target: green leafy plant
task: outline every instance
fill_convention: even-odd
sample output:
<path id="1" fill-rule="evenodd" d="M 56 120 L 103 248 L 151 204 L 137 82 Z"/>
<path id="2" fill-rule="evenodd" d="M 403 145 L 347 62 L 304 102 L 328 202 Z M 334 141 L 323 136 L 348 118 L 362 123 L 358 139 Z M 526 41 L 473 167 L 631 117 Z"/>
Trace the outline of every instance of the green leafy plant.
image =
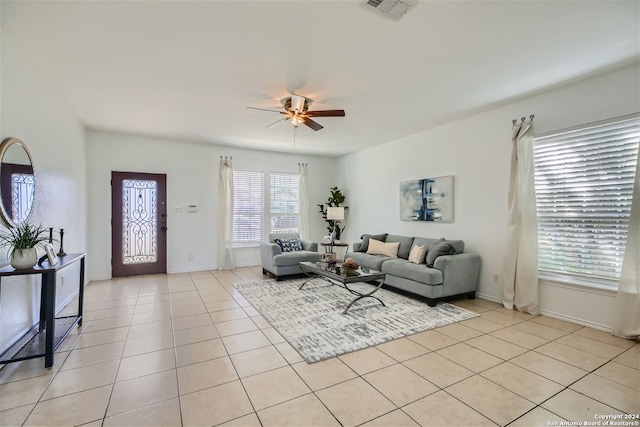
<path id="1" fill-rule="evenodd" d="M 20 251 L 20 255 L 24 249 L 43 247 L 43 244 L 49 240 L 46 234 L 47 230 L 40 224 L 36 226 L 27 222 L 23 222 L 15 227 L 6 230 L 0 234 L 0 247 L 8 247 L 8 255 L 12 257 L 15 251 Z"/>
<path id="2" fill-rule="evenodd" d="M 330 196 L 325 204 L 317 204 L 319 211 L 322 215 L 324 219 L 328 224 L 327 229 L 330 235 L 333 233 L 335 227 L 335 237 L 338 241 L 341 235 L 345 228 L 338 225 L 338 221 L 330 220 L 327 219 L 327 207 L 340 207 L 340 204 L 345 202 L 345 197 L 337 186 L 330 188 Z M 348 206 L 344 206 L 345 212 L 349 209 Z"/>

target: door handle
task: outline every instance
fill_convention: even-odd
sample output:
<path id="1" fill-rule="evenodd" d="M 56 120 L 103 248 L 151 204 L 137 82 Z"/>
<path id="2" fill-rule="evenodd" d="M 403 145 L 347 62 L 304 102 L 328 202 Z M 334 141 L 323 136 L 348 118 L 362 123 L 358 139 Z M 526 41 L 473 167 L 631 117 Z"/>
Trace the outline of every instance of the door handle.
<path id="1" fill-rule="evenodd" d="M 161 226 L 161 231 L 166 232 L 168 228 L 165 226 Z"/>

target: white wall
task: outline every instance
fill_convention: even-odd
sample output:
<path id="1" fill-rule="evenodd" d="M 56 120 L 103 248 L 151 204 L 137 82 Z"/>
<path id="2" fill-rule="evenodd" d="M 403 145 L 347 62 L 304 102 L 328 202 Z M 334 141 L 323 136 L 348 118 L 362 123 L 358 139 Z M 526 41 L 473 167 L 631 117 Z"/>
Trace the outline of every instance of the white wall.
<path id="1" fill-rule="evenodd" d="M 87 247 L 86 173 L 84 135 L 84 128 L 77 118 L 68 110 L 60 97 L 49 90 L 48 86 L 24 59 L 3 33 L 1 47 L 2 57 L 0 75 L 1 98 L 0 119 L 0 136 L 3 140 L 9 137 L 19 138 L 27 144 L 33 157 L 36 185 L 35 205 L 30 221 L 36 224 L 42 223 L 45 227 L 65 228 L 64 247 L 66 252 L 85 252 Z M 39 276 L 3 277 L 0 287 L 0 351 L 17 338 L 37 321 L 39 307 L 40 287 Z M 56 304 L 59 309 L 78 292 L 78 265 L 73 265 L 58 273 L 58 280 Z M 1 251 L 0 265 L 8 265 L 6 251 Z M 1 224 L 0 232 L 5 231 L 5 225 Z"/>
<path id="2" fill-rule="evenodd" d="M 241 169 L 297 173 L 299 161 L 308 163 L 310 190 L 310 216 L 312 220 L 311 237 L 316 240 L 321 239 L 324 227 L 321 216 L 316 211 L 315 203 L 322 203 L 329 195 L 329 187 L 336 185 L 336 159 L 325 157 L 255 151 L 187 141 L 172 140 L 94 131 L 88 131 L 89 206 L 90 251 L 93 261 L 89 274 L 91 279 L 102 279 L 111 277 L 111 190 L 110 185 L 111 171 L 123 171 L 167 174 L 168 235 L 167 270 L 171 273 L 217 268 L 217 213 L 219 160 L 220 156 L 232 156 L 234 169 Z M 238 266 L 260 264 L 259 252 L 257 248 L 236 250 Z M 198 213 L 186 212 L 186 204 L 197 204 Z M 176 213 L 170 211 L 173 206 L 182 206 L 182 212 Z M 188 259 L 188 253 L 193 254 L 193 260 Z"/>
<path id="3" fill-rule="evenodd" d="M 492 273 L 502 274 L 506 234 L 507 196 L 511 149 L 511 120 L 535 114 L 534 133 L 539 134 L 640 111 L 640 72 L 638 64 L 563 87 L 417 134 L 340 158 L 341 182 L 346 189 L 350 208 L 346 232 L 348 241 L 357 241 L 362 233 L 386 232 L 400 234 L 465 240 L 467 249 L 481 253 L 483 263 L 478 293 L 488 299 L 501 300 L 501 283 L 492 283 Z M 454 175 L 454 220 L 453 224 L 405 222 L 399 221 L 399 181 L 446 175 Z M 540 311 L 600 328 L 611 326 L 613 293 L 542 281 L 540 291 Z"/>

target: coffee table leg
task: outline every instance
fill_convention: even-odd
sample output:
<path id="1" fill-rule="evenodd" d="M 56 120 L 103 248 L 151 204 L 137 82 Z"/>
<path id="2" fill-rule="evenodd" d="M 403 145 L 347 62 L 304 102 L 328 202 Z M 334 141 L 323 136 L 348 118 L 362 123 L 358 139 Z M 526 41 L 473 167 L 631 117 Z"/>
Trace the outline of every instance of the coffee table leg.
<path id="1" fill-rule="evenodd" d="M 361 299 L 368 297 L 373 298 L 377 300 L 386 308 L 386 304 L 376 296 L 373 296 L 374 293 L 378 291 L 383 284 L 384 280 L 379 280 L 378 286 L 370 292 L 366 294 L 362 294 L 354 290 L 348 288 L 347 285 L 344 286 L 348 291 L 359 296 L 350 302 L 343 312 L 345 315 L 347 312 L 355 302 Z"/>
<path id="2" fill-rule="evenodd" d="M 320 279 L 325 281 L 332 285 L 336 285 L 332 281 L 322 276 L 308 273 L 304 271 L 304 274 L 308 276 L 308 279 L 300 285 L 299 290 L 303 290 L 301 289 L 308 283 L 314 279 Z"/>

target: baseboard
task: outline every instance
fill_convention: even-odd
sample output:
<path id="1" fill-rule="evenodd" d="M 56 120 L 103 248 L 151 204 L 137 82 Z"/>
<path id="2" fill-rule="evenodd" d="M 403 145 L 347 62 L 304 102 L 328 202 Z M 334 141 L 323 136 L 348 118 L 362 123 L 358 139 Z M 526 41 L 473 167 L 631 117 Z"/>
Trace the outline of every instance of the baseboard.
<path id="1" fill-rule="evenodd" d="M 501 304 L 502 304 L 502 300 L 498 298 L 491 296 L 483 294 L 476 292 L 476 297 L 479 298 L 493 302 L 495 302 Z"/>
<path id="2" fill-rule="evenodd" d="M 585 320 L 550 311 L 538 309 L 539 314 L 549 317 L 554 318 L 576 324 L 607 332 L 611 332 L 611 326 L 601 324 L 594 322 L 585 321 Z M 491 296 L 477 293 L 475 297 L 502 304 L 502 300 Z"/>
<path id="3" fill-rule="evenodd" d="M 87 279 L 89 280 L 88 284 L 89 283 L 93 281 L 103 281 L 110 280 L 113 278 L 110 276 L 100 276 L 98 277 L 94 277 Z"/>
<path id="4" fill-rule="evenodd" d="M 181 269 L 168 271 L 167 274 L 175 274 L 188 273 L 202 271 L 217 271 L 219 268 L 212 266 L 210 267 L 204 267 L 197 269 Z M 110 276 L 99 276 L 97 277 L 88 278 L 89 282 L 94 281 L 112 280 L 114 278 Z M 253 267 L 260 266 L 260 264 L 250 263 L 245 264 L 240 264 L 236 266 L 236 268 L 241 267 Z"/>
<path id="5" fill-rule="evenodd" d="M 539 310 L 539 314 L 549 317 L 554 318 L 576 324 L 611 333 L 611 326 L 601 324 L 587 321 L 569 316 L 544 310 Z"/>
<path id="6" fill-rule="evenodd" d="M 217 270 L 217 267 L 213 267 L 207 266 L 209 267 L 202 267 L 194 269 L 188 269 L 172 270 L 167 272 L 167 274 L 173 274 L 190 273 L 195 272 L 206 271 Z"/>
<path id="7" fill-rule="evenodd" d="M 235 267 L 258 267 L 262 268 L 261 265 L 262 264 L 248 263 L 246 264 L 240 264 Z"/>
<path id="8" fill-rule="evenodd" d="M 75 297 L 79 295 L 79 290 L 76 290 L 64 301 L 56 307 L 55 311 L 56 315 L 68 305 Z"/>

